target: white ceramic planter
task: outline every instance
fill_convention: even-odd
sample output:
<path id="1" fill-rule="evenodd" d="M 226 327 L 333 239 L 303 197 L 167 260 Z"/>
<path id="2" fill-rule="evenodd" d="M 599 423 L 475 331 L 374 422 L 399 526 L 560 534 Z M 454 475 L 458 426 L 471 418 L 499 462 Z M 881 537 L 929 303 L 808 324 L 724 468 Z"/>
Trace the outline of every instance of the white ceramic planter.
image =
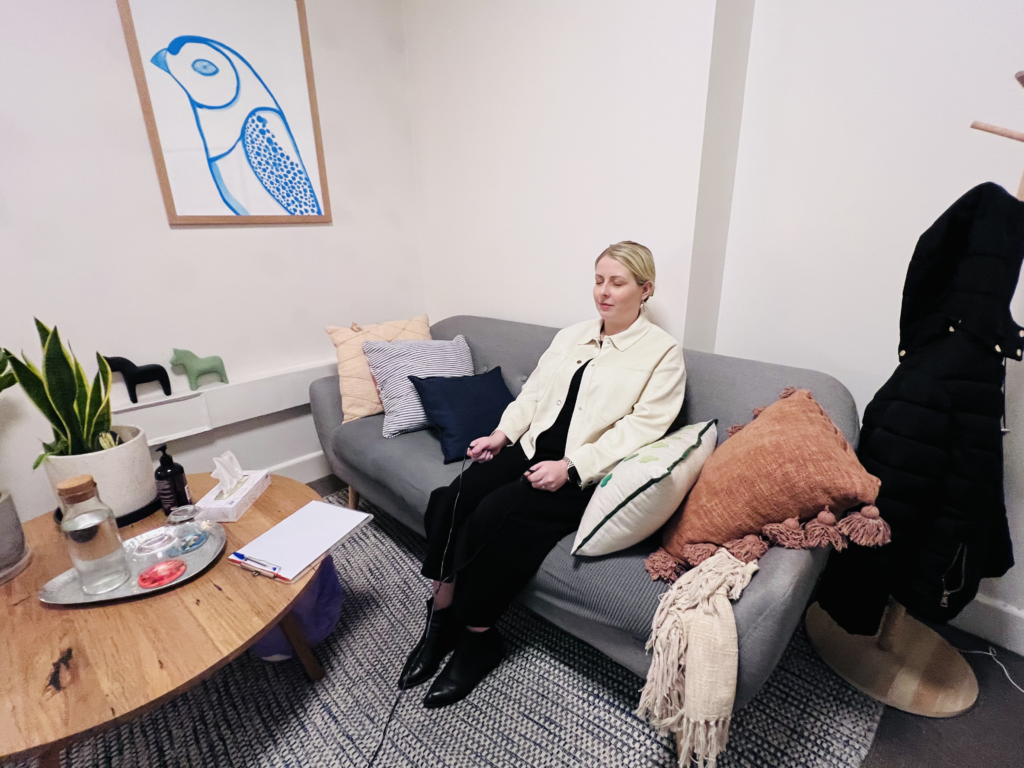
<path id="1" fill-rule="evenodd" d="M 56 487 L 61 481 L 82 474 L 91 475 L 95 480 L 101 500 L 112 509 L 117 518 L 136 511 L 154 501 L 157 496 L 154 469 L 144 431 L 135 426 L 115 426 L 111 429 L 118 434 L 124 443 L 111 449 L 73 456 L 52 456 L 44 461 L 45 471 L 56 496 Z"/>
<path id="2" fill-rule="evenodd" d="M 9 494 L 5 492 L 0 492 L 0 583 L 3 583 L 21 572 L 28 563 L 28 554 L 26 550 L 22 527 L 12 500 Z"/>

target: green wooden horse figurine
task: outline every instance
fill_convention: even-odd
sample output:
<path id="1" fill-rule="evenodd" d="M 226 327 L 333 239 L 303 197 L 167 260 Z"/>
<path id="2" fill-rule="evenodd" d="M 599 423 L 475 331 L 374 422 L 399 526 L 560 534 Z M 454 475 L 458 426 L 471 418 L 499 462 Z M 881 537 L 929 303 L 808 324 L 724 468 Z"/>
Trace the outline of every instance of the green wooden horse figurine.
<path id="1" fill-rule="evenodd" d="M 228 383 L 228 379 L 222 358 L 218 356 L 212 356 L 201 358 L 189 350 L 174 348 L 170 365 L 183 367 L 189 381 L 190 389 L 194 391 L 198 389 L 198 379 L 202 376 L 215 373 L 223 383 Z"/>

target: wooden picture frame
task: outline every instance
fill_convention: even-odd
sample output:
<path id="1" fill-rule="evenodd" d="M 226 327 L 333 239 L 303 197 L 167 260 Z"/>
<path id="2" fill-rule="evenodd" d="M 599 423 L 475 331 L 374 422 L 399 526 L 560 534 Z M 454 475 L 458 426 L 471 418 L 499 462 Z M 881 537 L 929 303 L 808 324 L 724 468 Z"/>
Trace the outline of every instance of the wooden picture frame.
<path id="1" fill-rule="evenodd" d="M 247 214 L 232 213 L 204 215 L 182 214 L 178 212 L 162 144 L 131 7 L 131 0 L 117 0 L 118 7 L 154 162 L 168 220 L 171 226 L 212 225 L 325 224 L 332 222 L 328 184 L 320 125 L 304 0 L 294 0 L 298 20 L 316 159 L 320 191 L 319 200 L 305 170 L 312 164 L 303 165 L 302 157 L 297 158 L 314 202 L 318 204 L 320 213 Z M 207 160 L 219 191 L 224 180 L 215 172 L 216 158 L 211 159 L 207 150 Z M 229 200 L 238 203 L 231 195 L 221 191 L 227 212 L 235 210 Z M 190 93 L 188 97 L 192 102 L 198 124 L 198 111 Z M 289 130 L 288 137 L 298 153 L 298 147 Z M 274 195 L 274 191 L 264 183 L 268 195 Z M 215 73 L 218 69 L 207 61 Z M 263 80 L 252 70 L 262 85 Z M 286 210 L 278 199 L 282 211 Z M 237 52 L 224 46 L 231 53 Z M 287 120 L 282 124 L 288 129 Z"/>

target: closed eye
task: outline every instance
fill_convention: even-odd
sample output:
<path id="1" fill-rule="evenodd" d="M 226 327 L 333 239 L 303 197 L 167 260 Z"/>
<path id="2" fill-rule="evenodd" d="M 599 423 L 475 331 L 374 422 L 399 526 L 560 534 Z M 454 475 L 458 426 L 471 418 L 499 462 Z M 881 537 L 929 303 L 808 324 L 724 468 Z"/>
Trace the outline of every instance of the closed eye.
<path id="1" fill-rule="evenodd" d="M 219 72 L 219 68 L 211 61 L 204 59 L 196 59 L 192 64 L 193 70 L 204 76 L 213 76 Z"/>

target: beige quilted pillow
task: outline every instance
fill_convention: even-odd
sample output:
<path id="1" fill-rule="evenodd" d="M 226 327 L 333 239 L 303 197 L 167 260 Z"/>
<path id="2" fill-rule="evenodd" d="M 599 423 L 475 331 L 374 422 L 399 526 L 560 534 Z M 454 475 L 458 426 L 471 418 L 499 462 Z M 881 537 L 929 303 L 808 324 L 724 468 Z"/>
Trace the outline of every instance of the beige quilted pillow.
<path id="1" fill-rule="evenodd" d="M 383 407 L 362 347 L 364 341 L 431 340 L 427 314 L 409 320 L 393 321 L 373 325 L 361 326 L 354 323 L 348 328 L 329 326 L 324 327 L 336 348 L 344 422 L 383 412 Z"/>

